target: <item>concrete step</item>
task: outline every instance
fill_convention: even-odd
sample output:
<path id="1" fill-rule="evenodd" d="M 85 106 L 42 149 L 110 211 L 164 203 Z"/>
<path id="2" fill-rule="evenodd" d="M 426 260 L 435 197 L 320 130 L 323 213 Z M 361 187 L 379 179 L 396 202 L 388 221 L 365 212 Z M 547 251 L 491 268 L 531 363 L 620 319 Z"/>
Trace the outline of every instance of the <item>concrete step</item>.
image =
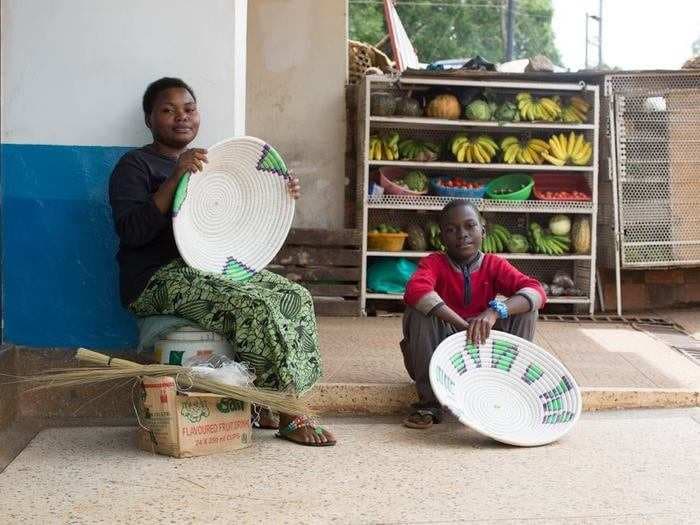
<path id="1" fill-rule="evenodd" d="M 583 392 L 584 411 L 626 408 L 697 407 L 700 388 L 700 367 L 684 355 L 652 335 L 627 324 L 602 322 L 539 322 L 534 342 L 561 360 L 574 376 Z M 313 391 L 312 405 L 323 414 L 395 414 L 404 412 L 416 399 L 415 389 L 405 370 L 399 344 L 402 334 L 400 317 L 375 318 L 319 318 L 319 333 L 324 372 L 323 380 Z"/>
<path id="2" fill-rule="evenodd" d="M 321 383 L 314 388 L 309 399 L 311 407 L 319 413 L 329 415 L 392 415 L 405 413 L 413 402 L 418 401 L 413 383 Z M 591 411 L 648 408 L 676 408 L 700 406 L 700 391 L 696 389 L 672 388 L 626 388 L 582 387 L 583 411 Z"/>

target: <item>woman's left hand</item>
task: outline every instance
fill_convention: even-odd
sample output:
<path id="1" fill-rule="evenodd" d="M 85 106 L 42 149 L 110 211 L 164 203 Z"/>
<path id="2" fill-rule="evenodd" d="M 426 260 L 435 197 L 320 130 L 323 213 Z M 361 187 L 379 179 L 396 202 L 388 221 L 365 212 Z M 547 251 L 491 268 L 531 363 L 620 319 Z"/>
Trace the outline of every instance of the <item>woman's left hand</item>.
<path id="1" fill-rule="evenodd" d="M 298 199 L 301 195 L 301 188 L 299 180 L 293 173 L 290 169 L 289 174 L 288 187 L 290 194 L 294 199 Z"/>

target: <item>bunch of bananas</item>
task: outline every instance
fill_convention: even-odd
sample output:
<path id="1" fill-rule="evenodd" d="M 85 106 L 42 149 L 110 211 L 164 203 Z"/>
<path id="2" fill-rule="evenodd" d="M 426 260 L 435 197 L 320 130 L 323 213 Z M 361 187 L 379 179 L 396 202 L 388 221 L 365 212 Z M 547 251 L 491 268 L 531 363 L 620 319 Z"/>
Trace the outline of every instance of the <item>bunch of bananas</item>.
<path id="1" fill-rule="evenodd" d="M 562 109 L 559 103 L 558 97 L 540 97 L 535 100 L 530 93 L 523 92 L 516 95 L 516 100 L 520 114 L 522 120 L 527 120 L 532 121 L 539 120 L 551 122 L 559 119 L 562 113 Z"/>
<path id="2" fill-rule="evenodd" d="M 543 164 L 543 154 L 549 151 L 549 145 L 544 140 L 533 138 L 520 140 L 517 136 L 507 136 L 501 142 L 500 147 L 503 153 L 503 161 L 508 164 L 520 163 L 521 164 Z"/>
<path id="3" fill-rule="evenodd" d="M 506 247 L 511 236 L 511 233 L 503 225 L 494 224 L 489 228 L 489 232 L 485 234 L 482 243 L 482 251 L 485 253 L 501 253 L 507 251 Z"/>
<path id="4" fill-rule="evenodd" d="M 569 236 L 554 235 L 543 229 L 536 221 L 529 224 L 529 231 L 530 243 L 536 253 L 548 255 L 561 255 L 569 251 L 571 242 Z"/>
<path id="5" fill-rule="evenodd" d="M 563 106 L 561 114 L 561 120 L 566 123 L 583 123 L 587 121 L 587 114 L 590 108 L 590 104 L 584 99 L 578 96 L 573 96 L 568 99 L 568 103 Z"/>
<path id="6" fill-rule="evenodd" d="M 549 151 L 541 154 L 549 163 L 559 166 L 563 166 L 567 164 L 571 164 L 579 166 L 587 165 L 591 158 L 592 154 L 592 148 L 591 143 L 587 141 L 582 133 L 576 135 L 572 130 L 568 137 L 563 133 L 550 137 L 549 142 Z"/>
<path id="7" fill-rule="evenodd" d="M 459 134 L 454 136 L 451 142 L 450 147 L 452 153 L 458 162 L 475 163 L 490 163 L 499 149 L 497 143 L 490 137 L 486 135 L 481 135 L 474 138 L 471 138 L 464 134 Z"/>
<path id="8" fill-rule="evenodd" d="M 433 143 L 412 139 L 406 139 L 398 143 L 398 151 L 401 159 L 404 160 L 425 162 L 426 161 L 433 161 L 437 159 L 440 148 L 439 146 Z"/>
<path id="9" fill-rule="evenodd" d="M 398 148 L 399 136 L 396 132 L 389 135 L 380 137 L 375 135 L 370 136 L 369 147 L 369 156 L 370 160 L 387 160 L 391 161 L 399 159 L 399 150 Z"/>

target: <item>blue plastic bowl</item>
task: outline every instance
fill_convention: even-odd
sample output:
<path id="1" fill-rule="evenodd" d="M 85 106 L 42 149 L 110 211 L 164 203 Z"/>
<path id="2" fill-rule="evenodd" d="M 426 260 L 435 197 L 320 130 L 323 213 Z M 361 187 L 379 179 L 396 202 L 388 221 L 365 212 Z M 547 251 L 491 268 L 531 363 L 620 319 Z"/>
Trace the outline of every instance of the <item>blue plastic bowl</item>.
<path id="1" fill-rule="evenodd" d="M 438 184 L 438 181 L 447 181 L 452 179 L 454 177 L 436 177 L 430 179 L 431 193 L 438 196 L 464 198 L 483 198 L 486 191 L 486 186 L 485 184 L 480 187 L 475 189 L 446 187 Z"/>

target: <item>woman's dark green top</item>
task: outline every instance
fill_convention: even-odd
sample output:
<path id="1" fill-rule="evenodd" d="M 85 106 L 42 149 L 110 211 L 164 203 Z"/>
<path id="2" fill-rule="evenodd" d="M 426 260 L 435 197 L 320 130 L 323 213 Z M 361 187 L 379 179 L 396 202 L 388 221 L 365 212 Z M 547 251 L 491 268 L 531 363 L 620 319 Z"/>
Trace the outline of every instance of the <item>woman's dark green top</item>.
<path id="1" fill-rule="evenodd" d="M 120 294 L 122 305 L 127 306 L 137 299 L 145 288 L 149 280 L 158 269 L 179 256 L 173 234 L 171 213 L 162 214 L 154 202 L 153 195 L 175 168 L 176 159 L 158 154 L 149 147 L 145 146 L 126 153 L 120 160 L 112 172 L 109 185 L 109 197 L 115 228 L 120 241 L 117 256 L 120 272 Z"/>

